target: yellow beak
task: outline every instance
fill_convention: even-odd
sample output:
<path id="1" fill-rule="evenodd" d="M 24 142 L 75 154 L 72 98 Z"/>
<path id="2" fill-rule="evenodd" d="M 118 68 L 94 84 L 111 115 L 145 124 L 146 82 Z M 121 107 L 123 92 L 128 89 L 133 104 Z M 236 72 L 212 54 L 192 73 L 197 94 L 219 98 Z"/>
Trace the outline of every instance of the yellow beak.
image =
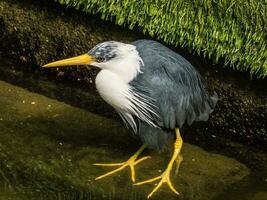
<path id="1" fill-rule="evenodd" d="M 47 68 L 52 67 L 60 67 L 74 65 L 89 65 L 94 62 L 94 61 L 93 57 L 88 54 L 84 54 L 82 55 L 70 58 L 57 61 L 46 64 L 41 67 Z"/>

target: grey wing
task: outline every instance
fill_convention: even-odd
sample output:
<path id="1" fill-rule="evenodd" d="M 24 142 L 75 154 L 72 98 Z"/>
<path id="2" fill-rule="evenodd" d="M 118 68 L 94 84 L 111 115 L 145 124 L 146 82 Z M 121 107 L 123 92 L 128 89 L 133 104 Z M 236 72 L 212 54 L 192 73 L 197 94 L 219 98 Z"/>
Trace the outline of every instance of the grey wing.
<path id="1" fill-rule="evenodd" d="M 159 43 L 154 41 L 146 40 L 140 40 L 133 43 L 137 48 L 139 54 L 143 60 L 144 65 L 141 69 L 142 72 L 130 83 L 138 92 L 150 97 L 154 100 L 153 104 L 155 105 L 156 112 L 159 115 L 154 115 L 154 122 L 159 126 L 171 129 L 178 127 L 182 127 L 185 122 L 189 125 L 191 125 L 193 121 L 206 121 L 213 110 L 216 104 L 218 98 L 216 93 L 212 96 L 208 95 L 201 80 L 201 76 L 187 60 L 180 55 L 176 53 Z"/>

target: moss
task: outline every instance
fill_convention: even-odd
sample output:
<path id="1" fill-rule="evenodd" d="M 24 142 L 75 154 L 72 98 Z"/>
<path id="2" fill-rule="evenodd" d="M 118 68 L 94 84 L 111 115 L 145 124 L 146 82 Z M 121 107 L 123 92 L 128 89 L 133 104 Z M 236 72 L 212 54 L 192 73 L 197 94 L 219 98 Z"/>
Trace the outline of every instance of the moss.
<path id="1" fill-rule="evenodd" d="M 127 33 L 120 28 L 114 27 L 110 24 L 101 24 L 101 21 L 95 16 L 90 16 L 90 19 L 86 19 L 86 17 L 71 9 L 67 11 L 58 5 L 50 1 L 41 1 L 37 4 L 30 1 L 20 2 L 22 1 L 16 1 L 6 0 L 0 2 L 0 8 L 1 12 L 0 17 L 1 30 L 0 39 L 0 48 L 7 56 L 12 57 L 15 61 L 26 64 L 28 67 L 22 69 L 26 72 L 33 71 L 40 71 L 39 66 L 52 60 L 72 55 L 76 55 L 87 52 L 91 48 L 98 43 L 102 41 L 115 39 L 120 34 L 120 41 L 132 41 L 136 36 Z M 70 79 L 77 79 L 77 77 L 73 75 L 73 70 L 69 70 L 69 75 Z M 107 30 L 104 32 L 101 30 Z"/>
<path id="2" fill-rule="evenodd" d="M 131 28 L 136 26 L 146 33 L 169 44 L 178 45 L 193 49 L 195 53 L 211 58 L 217 63 L 221 58 L 225 63 L 225 65 L 241 71 L 250 71 L 250 73 L 259 77 L 266 77 L 267 73 L 266 52 L 266 9 L 265 4 L 262 0 L 244 1 L 229 1 L 221 0 L 216 2 L 209 0 L 190 1 L 178 0 L 146 1 L 131 1 L 125 0 L 121 1 L 91 0 L 55 0 L 61 3 L 91 13 L 99 13 L 103 19 L 111 20 L 120 25 L 124 24 Z"/>
<path id="3" fill-rule="evenodd" d="M 0 81 L 0 127 L 1 131 L 0 140 L 0 181 L 12 187 L 16 193 L 23 193 L 29 199 L 57 199 L 62 198 L 75 199 L 86 199 L 90 198 L 101 199 L 146 199 L 147 192 L 152 189 L 151 184 L 143 187 L 134 187 L 130 181 L 128 172 L 124 171 L 117 175 L 104 180 L 95 181 L 94 178 L 108 170 L 91 165 L 96 162 L 120 162 L 127 159 L 139 145 L 118 122 L 85 111 L 14 86 Z M 183 153 L 184 161 L 181 167 L 179 178 L 172 177 L 174 184 L 181 193 L 181 199 L 193 200 L 210 199 L 232 183 L 239 181 L 249 174 L 249 170 L 242 164 L 232 159 L 215 154 L 209 153 L 198 147 L 184 143 Z M 146 165 L 140 164 L 137 168 L 139 180 L 157 175 L 159 170 L 168 163 L 170 152 L 159 153 L 148 152 L 153 155 L 153 160 L 147 161 Z M 157 195 L 157 199 L 175 199 L 177 198 L 164 187 Z"/>

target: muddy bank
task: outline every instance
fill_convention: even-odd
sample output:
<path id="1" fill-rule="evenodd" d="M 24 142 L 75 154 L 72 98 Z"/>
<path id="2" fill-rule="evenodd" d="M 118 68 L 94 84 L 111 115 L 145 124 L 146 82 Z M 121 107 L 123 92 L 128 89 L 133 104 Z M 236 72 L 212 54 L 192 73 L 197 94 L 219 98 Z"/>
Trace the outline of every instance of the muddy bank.
<path id="1" fill-rule="evenodd" d="M 24 2 L 13 0 L 2 0 L 0 3 L 0 55 L 3 65 L 0 65 L 0 79 L 8 81 L 26 87 L 31 90 L 62 100 L 68 103 L 111 118 L 117 117 L 113 110 L 100 99 L 96 94 L 93 82 L 97 71 L 93 71 L 89 72 L 84 69 L 78 69 L 62 71 L 50 71 L 41 69 L 40 65 L 52 60 L 80 54 L 85 52 L 90 48 L 101 41 L 114 40 L 129 42 L 146 37 L 136 32 L 127 30 L 107 22 L 103 22 L 96 16 L 82 14 L 72 9 L 67 9 L 51 1 L 38 1 L 38 4 L 31 0 L 24 1 Z M 214 66 L 210 62 L 189 54 L 180 49 L 175 48 L 175 50 L 182 54 L 200 71 L 204 78 L 210 91 L 215 90 L 218 94 L 220 98 L 215 111 L 208 122 L 196 123 L 191 127 L 185 127 L 183 131 L 185 138 L 196 143 L 205 140 L 206 136 L 213 137 L 222 137 L 262 148 L 266 150 L 267 146 L 266 120 L 267 114 L 267 107 L 266 102 L 267 92 L 266 90 L 267 80 L 250 80 L 248 74 L 229 71 L 219 66 Z M 50 81 L 56 83 L 58 88 L 48 82 Z"/>

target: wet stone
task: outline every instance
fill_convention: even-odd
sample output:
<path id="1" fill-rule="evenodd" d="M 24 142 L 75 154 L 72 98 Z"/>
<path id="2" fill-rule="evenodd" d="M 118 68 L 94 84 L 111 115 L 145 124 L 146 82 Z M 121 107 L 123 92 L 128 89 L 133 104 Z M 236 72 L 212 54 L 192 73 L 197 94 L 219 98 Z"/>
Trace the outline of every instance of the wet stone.
<path id="1" fill-rule="evenodd" d="M 46 97 L 9 84 L 0 80 L 0 111 L 1 115 L 0 128 L 0 189 L 7 199 L 13 195 L 18 194 L 24 199 L 63 199 L 67 197 L 71 199 L 145 199 L 155 185 L 154 183 L 142 186 L 133 186 L 130 180 L 128 169 L 106 179 L 95 181 L 96 177 L 108 171 L 108 168 L 92 166 L 96 162 L 123 162 L 139 148 L 139 144 L 118 121 L 105 118 Z M 158 200 L 163 199 L 209 200 L 233 184 L 241 180 L 249 174 L 249 169 L 234 159 L 208 152 L 199 147 L 185 143 L 182 152 L 184 158 L 178 176 L 173 173 L 171 178 L 175 186 L 180 193 L 180 197 L 176 196 L 167 187 L 163 187 L 153 198 Z M 151 159 L 145 161 L 136 167 L 137 171 L 137 181 L 143 180 L 157 176 L 166 166 L 171 155 L 171 149 L 159 153 L 151 150 L 146 150 L 142 155 L 152 155 Z M 34 106 L 30 102 L 35 102 Z"/>
<path id="2" fill-rule="evenodd" d="M 267 200 L 267 192 L 260 192 L 256 194 L 255 194 L 252 200 Z"/>

